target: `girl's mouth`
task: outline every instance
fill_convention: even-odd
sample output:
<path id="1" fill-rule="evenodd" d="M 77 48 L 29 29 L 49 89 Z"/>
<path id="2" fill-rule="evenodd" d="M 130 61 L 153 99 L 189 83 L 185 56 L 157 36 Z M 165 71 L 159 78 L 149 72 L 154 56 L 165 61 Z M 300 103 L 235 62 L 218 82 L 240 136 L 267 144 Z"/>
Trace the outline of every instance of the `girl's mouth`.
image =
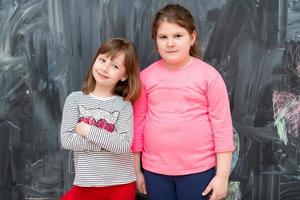
<path id="1" fill-rule="evenodd" d="M 166 51 L 166 53 L 171 53 L 169 54 L 173 53 L 176 53 L 178 51 Z"/>
<path id="2" fill-rule="evenodd" d="M 109 78 L 109 77 L 98 72 L 97 73 L 97 74 L 100 78 L 105 79 Z"/>

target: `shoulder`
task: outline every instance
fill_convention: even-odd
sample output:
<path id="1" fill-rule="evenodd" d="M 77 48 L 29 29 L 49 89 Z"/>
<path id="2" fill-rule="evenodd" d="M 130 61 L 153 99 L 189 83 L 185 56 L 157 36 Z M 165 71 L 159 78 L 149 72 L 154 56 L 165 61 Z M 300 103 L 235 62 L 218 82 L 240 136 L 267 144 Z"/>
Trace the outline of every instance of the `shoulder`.
<path id="1" fill-rule="evenodd" d="M 71 92 L 67 97 L 66 100 L 75 100 L 84 95 L 82 91 L 73 91 L 75 92 Z"/>
<path id="2" fill-rule="evenodd" d="M 160 71 L 161 61 L 162 60 L 159 60 L 151 64 L 141 71 L 141 77 L 145 77 L 149 75 L 150 74 L 157 73 L 157 71 Z"/>
<path id="3" fill-rule="evenodd" d="M 208 63 L 197 58 L 194 58 L 194 65 L 196 65 L 199 69 L 200 70 L 206 75 L 211 76 L 209 77 L 214 76 L 220 75 L 216 68 L 211 65 Z"/>
<path id="4" fill-rule="evenodd" d="M 193 65 L 193 73 L 194 75 L 197 74 L 201 76 L 208 82 L 214 81 L 214 80 L 222 78 L 221 74 L 220 74 L 216 68 L 209 64 L 204 61 L 201 60 L 197 58 L 194 58 Z"/>
<path id="5" fill-rule="evenodd" d="M 158 60 L 147 67 L 141 71 L 140 76 L 141 81 L 143 86 L 145 86 L 154 81 L 153 77 L 157 77 L 161 75 L 162 71 L 162 69 L 161 60 Z"/>
<path id="6" fill-rule="evenodd" d="M 122 109 L 120 110 L 128 109 L 132 111 L 133 110 L 132 105 L 132 103 L 128 100 L 127 100 L 124 98 L 120 96 L 116 96 L 115 99 L 117 101 L 117 105 L 120 105 L 118 106 Z"/>
<path id="7" fill-rule="evenodd" d="M 90 102 L 91 98 L 90 96 L 85 94 L 81 91 L 75 91 L 71 93 L 67 96 L 66 101 L 66 102 L 70 103 L 81 104 L 88 104 Z"/>

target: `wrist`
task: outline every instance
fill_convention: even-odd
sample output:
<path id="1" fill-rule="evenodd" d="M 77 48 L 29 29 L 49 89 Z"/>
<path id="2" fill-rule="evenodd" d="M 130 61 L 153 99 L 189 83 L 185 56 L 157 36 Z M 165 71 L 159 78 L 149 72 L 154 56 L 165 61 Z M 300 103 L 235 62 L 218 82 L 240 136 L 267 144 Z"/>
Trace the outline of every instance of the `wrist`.
<path id="1" fill-rule="evenodd" d="M 229 175 L 221 173 L 216 173 L 216 177 L 217 177 L 224 180 L 229 180 Z"/>
<path id="2" fill-rule="evenodd" d="M 140 169 L 135 169 L 135 173 L 138 174 L 142 173 L 142 170 Z"/>
<path id="3" fill-rule="evenodd" d="M 88 124 L 84 124 L 81 135 L 86 138 L 88 135 L 90 131 L 91 127 L 92 126 Z"/>

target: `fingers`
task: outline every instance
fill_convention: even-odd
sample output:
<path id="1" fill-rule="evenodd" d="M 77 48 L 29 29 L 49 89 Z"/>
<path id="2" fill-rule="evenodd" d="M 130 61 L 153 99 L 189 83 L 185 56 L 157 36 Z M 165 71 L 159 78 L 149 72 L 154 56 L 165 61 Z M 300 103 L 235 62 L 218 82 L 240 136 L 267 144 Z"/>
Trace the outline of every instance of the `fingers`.
<path id="1" fill-rule="evenodd" d="M 213 192 L 212 194 L 209 198 L 209 200 L 218 200 L 216 197 L 216 196 Z"/>
<path id="2" fill-rule="evenodd" d="M 211 184 L 210 183 L 202 193 L 203 196 L 205 196 L 209 194 L 212 190 L 213 188 Z"/>
<path id="3" fill-rule="evenodd" d="M 137 183 L 137 188 L 139 192 L 144 194 L 145 196 L 147 194 L 146 187 L 144 182 L 140 182 L 142 183 Z"/>
<path id="4" fill-rule="evenodd" d="M 210 192 L 207 194 L 209 199 L 210 200 L 225 200 L 223 199 L 227 196 L 225 195 L 224 195 L 218 191 L 213 188 L 211 188 Z"/>
<path id="5" fill-rule="evenodd" d="M 140 193 L 144 193 L 143 192 L 142 184 L 137 184 L 137 188 Z"/>
<path id="6" fill-rule="evenodd" d="M 142 183 L 141 186 L 142 190 L 141 188 L 142 193 L 146 195 L 147 193 L 145 183 Z"/>

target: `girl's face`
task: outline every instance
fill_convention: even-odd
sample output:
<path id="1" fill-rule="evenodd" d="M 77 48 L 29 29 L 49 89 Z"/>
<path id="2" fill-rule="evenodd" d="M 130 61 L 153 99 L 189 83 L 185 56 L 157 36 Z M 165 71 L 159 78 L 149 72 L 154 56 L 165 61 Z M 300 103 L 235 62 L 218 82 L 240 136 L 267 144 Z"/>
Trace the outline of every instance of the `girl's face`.
<path id="1" fill-rule="evenodd" d="M 112 92 L 119 80 L 124 81 L 127 79 L 126 70 L 124 64 L 124 60 L 125 56 L 124 53 L 120 53 L 120 54 L 116 56 L 113 60 L 105 54 L 99 54 L 93 65 L 93 69 L 92 70 L 93 76 L 96 82 L 96 88 L 94 89 L 100 89 L 107 92 Z"/>
<path id="2" fill-rule="evenodd" d="M 157 34 L 156 39 L 157 47 L 160 55 L 168 67 L 177 68 L 183 67 L 190 61 L 190 56 L 189 52 L 192 45 L 194 44 L 196 36 L 196 31 L 191 34 L 184 28 L 174 23 L 163 21 L 159 26 L 157 30 Z"/>

